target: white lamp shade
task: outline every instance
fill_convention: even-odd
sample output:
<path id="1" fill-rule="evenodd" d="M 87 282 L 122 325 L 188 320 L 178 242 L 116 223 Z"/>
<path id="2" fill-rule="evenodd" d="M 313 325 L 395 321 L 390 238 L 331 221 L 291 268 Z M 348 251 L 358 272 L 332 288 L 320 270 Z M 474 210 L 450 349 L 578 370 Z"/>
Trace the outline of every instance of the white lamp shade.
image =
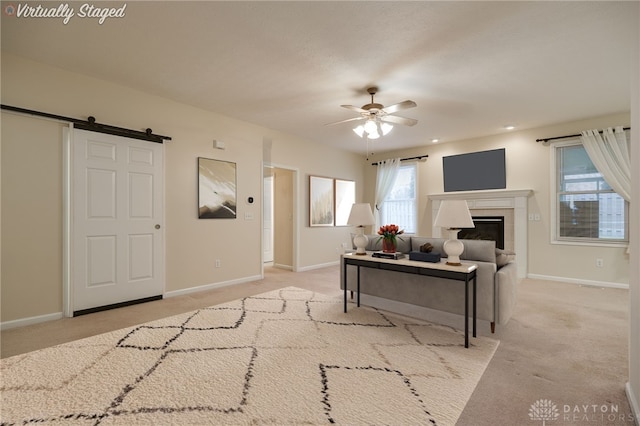
<path id="1" fill-rule="evenodd" d="M 387 123 L 382 123 L 381 126 L 380 125 L 383 135 L 387 135 L 393 128 L 393 126 Z"/>
<path id="2" fill-rule="evenodd" d="M 376 131 L 369 133 L 367 136 L 368 139 L 378 139 L 380 136 L 378 132 Z"/>
<path id="3" fill-rule="evenodd" d="M 368 119 L 364 126 L 364 130 L 369 134 L 374 133 L 372 132 L 377 132 L 377 126 L 375 121 L 371 119 Z"/>
<path id="4" fill-rule="evenodd" d="M 443 200 L 440 205 L 434 224 L 444 228 L 453 228 L 457 229 L 462 228 L 475 228 L 466 200 Z"/>
<path id="5" fill-rule="evenodd" d="M 373 215 L 371 207 L 369 203 L 353 203 L 350 214 L 347 223 L 350 225 L 360 226 L 375 225 L 375 219 Z"/>

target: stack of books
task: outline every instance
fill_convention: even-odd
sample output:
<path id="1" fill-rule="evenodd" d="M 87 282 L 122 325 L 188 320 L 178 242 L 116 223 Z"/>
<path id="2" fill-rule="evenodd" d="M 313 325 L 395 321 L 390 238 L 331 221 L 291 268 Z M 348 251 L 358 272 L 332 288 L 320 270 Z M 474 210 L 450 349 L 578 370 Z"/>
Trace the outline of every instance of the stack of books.
<path id="1" fill-rule="evenodd" d="M 372 257 L 382 258 L 389 259 L 393 259 L 395 260 L 400 259 L 405 257 L 405 254 L 401 253 L 388 253 L 381 251 L 377 251 L 372 253 Z"/>

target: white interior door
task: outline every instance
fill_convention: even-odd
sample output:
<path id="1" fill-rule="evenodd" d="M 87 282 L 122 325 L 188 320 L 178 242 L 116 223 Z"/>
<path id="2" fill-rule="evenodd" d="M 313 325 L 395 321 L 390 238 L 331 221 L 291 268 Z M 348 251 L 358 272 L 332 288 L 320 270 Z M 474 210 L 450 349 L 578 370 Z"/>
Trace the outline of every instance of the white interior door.
<path id="1" fill-rule="evenodd" d="M 164 148 L 162 144 L 75 129 L 73 134 L 72 199 L 73 222 L 72 239 L 72 304 L 74 312 L 159 296 L 164 293 L 163 193 Z"/>
<path id="2" fill-rule="evenodd" d="M 265 263 L 274 261 L 274 231 L 273 226 L 274 216 L 273 195 L 274 191 L 273 186 L 273 176 L 267 176 L 262 180 L 264 181 L 263 200 L 263 246 L 264 253 L 263 258 Z"/>

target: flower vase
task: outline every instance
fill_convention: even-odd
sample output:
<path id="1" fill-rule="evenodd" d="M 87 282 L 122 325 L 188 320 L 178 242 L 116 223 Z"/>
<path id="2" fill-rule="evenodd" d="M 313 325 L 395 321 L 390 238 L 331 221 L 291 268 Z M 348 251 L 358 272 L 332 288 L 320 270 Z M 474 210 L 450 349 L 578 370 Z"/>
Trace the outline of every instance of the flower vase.
<path id="1" fill-rule="evenodd" d="M 395 241 L 386 239 L 382 239 L 382 251 L 385 253 L 395 253 L 396 251 L 396 245 Z"/>

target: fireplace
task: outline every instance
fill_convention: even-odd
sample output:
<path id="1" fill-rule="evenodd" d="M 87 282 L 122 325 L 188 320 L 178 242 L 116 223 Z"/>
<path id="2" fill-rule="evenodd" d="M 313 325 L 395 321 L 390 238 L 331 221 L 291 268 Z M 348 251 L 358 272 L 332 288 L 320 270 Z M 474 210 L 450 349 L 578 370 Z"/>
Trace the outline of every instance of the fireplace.
<path id="1" fill-rule="evenodd" d="M 496 247 L 504 250 L 505 242 L 504 236 L 505 220 L 504 216 L 476 216 L 472 217 L 475 227 L 473 228 L 463 228 L 458 232 L 458 239 L 489 240 L 496 241 Z"/>

